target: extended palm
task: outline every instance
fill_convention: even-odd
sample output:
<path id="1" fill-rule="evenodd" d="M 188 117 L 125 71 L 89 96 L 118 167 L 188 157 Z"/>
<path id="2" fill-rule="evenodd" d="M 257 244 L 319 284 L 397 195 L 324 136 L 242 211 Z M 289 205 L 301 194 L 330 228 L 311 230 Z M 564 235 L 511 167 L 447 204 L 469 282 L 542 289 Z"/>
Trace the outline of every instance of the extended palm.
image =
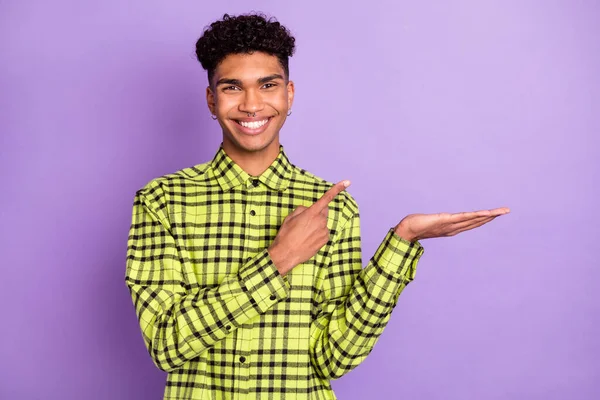
<path id="1" fill-rule="evenodd" d="M 464 231 L 473 229 L 489 222 L 499 216 L 511 212 L 508 208 L 503 207 L 490 210 L 484 210 L 472 212 L 450 213 L 424 214 L 412 214 L 405 217 L 396 227 L 396 233 L 405 239 L 410 241 L 422 239 L 441 237 L 452 236 Z"/>

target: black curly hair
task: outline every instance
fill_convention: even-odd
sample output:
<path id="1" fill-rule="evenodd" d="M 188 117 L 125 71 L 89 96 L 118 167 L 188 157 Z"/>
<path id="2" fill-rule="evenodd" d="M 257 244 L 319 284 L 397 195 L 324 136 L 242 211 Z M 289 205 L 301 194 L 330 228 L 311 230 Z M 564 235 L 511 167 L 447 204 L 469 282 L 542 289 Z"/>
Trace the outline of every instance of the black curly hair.
<path id="1" fill-rule="evenodd" d="M 287 28 L 273 18 L 268 18 L 261 12 L 234 16 L 224 14 L 223 19 L 214 22 L 204 30 L 203 35 L 196 41 L 196 55 L 203 68 L 207 70 L 209 83 L 211 85 L 215 70 L 219 63 L 230 54 L 251 53 L 259 51 L 276 56 L 284 70 L 286 80 L 289 79 L 289 71 L 288 58 L 293 55 L 295 48 L 295 39 Z"/>

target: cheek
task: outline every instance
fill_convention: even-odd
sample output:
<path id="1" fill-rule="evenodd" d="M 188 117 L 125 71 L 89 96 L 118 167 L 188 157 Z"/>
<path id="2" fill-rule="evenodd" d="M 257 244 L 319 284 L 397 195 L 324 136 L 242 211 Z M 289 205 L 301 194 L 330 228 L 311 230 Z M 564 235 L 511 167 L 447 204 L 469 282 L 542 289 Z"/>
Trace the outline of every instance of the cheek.
<path id="1" fill-rule="evenodd" d="M 286 110 L 288 105 L 288 99 L 287 92 L 283 92 L 285 93 L 280 93 L 275 96 L 271 99 L 271 103 L 278 111 L 282 112 Z"/>
<path id="2" fill-rule="evenodd" d="M 232 108 L 236 108 L 237 106 L 237 101 L 234 96 L 221 95 L 223 96 L 218 96 L 216 99 L 216 107 L 219 113 L 222 114 L 227 114 Z"/>

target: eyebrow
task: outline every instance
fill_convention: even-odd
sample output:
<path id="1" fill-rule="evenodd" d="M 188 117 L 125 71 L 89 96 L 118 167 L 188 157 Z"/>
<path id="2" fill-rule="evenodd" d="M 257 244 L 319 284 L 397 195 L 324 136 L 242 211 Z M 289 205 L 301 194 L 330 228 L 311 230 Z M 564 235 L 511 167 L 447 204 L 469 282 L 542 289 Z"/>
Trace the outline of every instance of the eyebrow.
<path id="1" fill-rule="evenodd" d="M 242 81 L 238 79 L 222 78 L 216 82 L 216 86 L 218 86 L 224 84 L 240 86 L 243 86 Z M 263 77 L 260 78 L 256 81 L 260 84 L 261 84 L 274 80 L 279 79 L 283 80 L 284 79 L 282 75 L 280 74 L 273 74 Z"/>

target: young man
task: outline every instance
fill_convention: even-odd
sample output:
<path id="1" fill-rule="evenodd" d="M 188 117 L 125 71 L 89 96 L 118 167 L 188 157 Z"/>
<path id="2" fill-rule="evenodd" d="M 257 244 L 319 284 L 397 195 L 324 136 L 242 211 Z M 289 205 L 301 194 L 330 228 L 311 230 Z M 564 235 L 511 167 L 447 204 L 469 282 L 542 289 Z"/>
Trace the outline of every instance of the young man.
<path id="1" fill-rule="evenodd" d="M 290 163 L 279 141 L 279 132 L 292 108 L 295 84 L 289 80 L 288 59 L 294 52 L 294 39 L 285 27 L 260 15 L 227 16 L 209 26 L 197 43 L 197 57 L 208 72 L 207 104 L 210 111 L 222 128 L 223 142 L 212 160 L 153 180 L 136 193 L 128 245 L 126 280 L 136 309 L 145 343 L 156 365 L 168 373 L 164 399 L 336 399 L 329 382 L 356 367 L 369 354 L 386 325 L 402 290 L 414 278 L 417 262 L 423 251 L 419 239 L 452 235 L 484 224 L 509 210 L 500 209 L 458 214 L 410 215 L 390 229 L 366 267 L 362 269 L 359 213 L 357 203 L 345 189 L 350 182 L 329 183 Z"/>

